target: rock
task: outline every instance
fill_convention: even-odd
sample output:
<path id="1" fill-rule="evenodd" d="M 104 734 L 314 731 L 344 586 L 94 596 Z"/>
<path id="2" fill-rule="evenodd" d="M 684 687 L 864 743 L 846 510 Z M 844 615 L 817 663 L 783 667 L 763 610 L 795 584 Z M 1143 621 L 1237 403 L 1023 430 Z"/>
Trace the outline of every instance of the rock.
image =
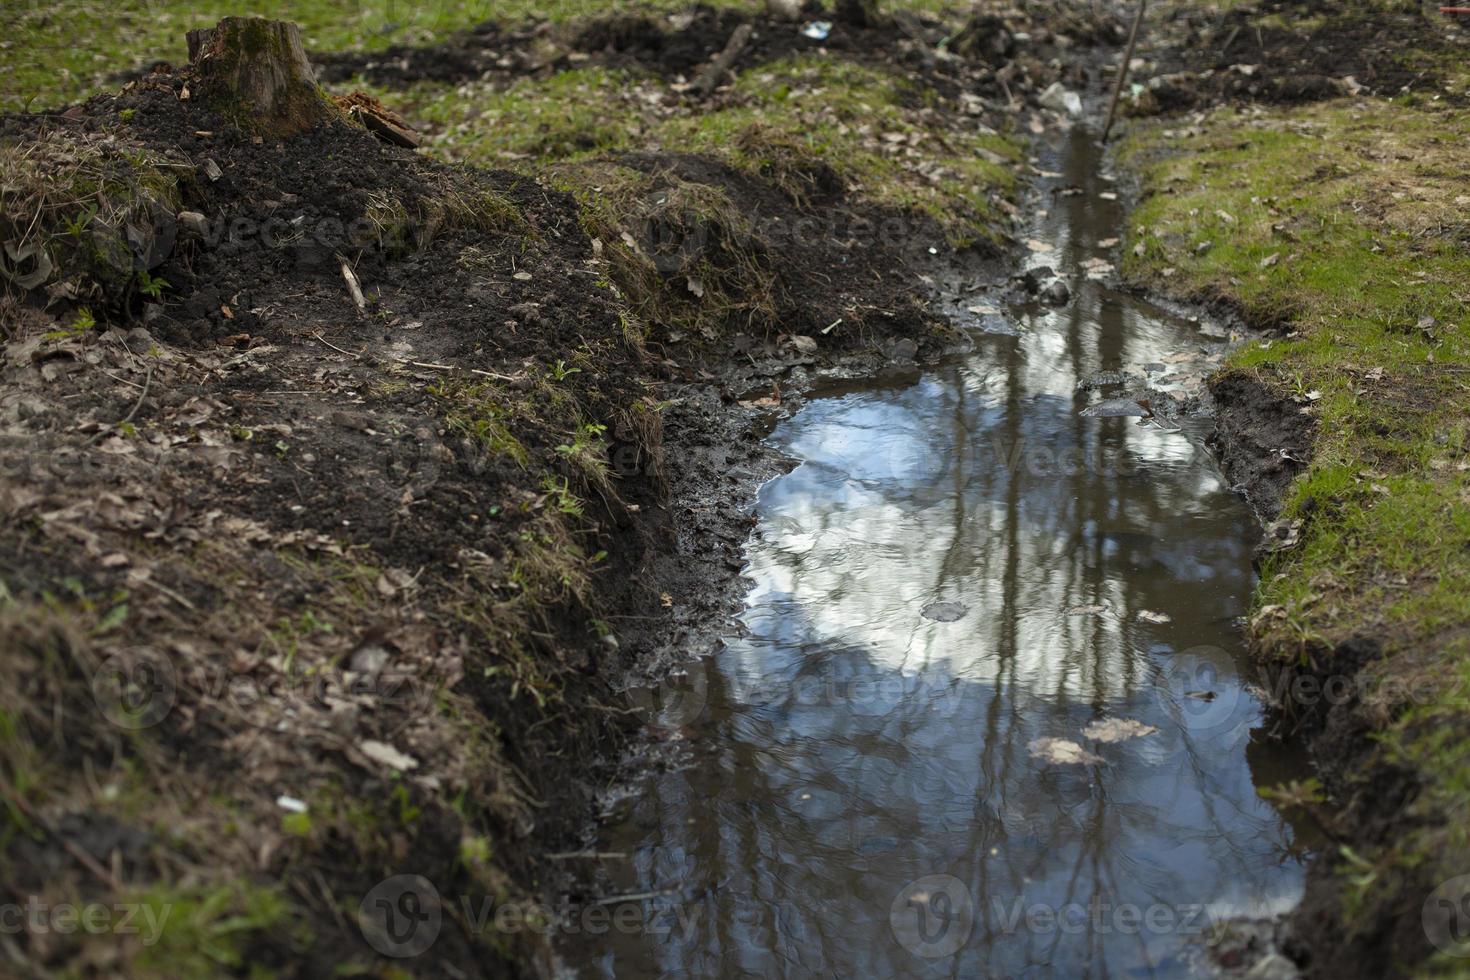
<path id="1" fill-rule="evenodd" d="M 202 237 L 206 237 L 208 229 L 207 219 L 202 213 L 190 211 L 182 211 L 177 214 L 176 219 L 182 231 Z"/>
<path id="2" fill-rule="evenodd" d="M 1151 410 L 1145 407 L 1136 399 L 1132 397 L 1120 397 L 1105 400 L 1083 410 L 1080 414 L 1087 417 L 1147 417 L 1152 415 Z"/>
<path id="3" fill-rule="evenodd" d="M 1083 108 L 1080 96 L 1075 92 L 1067 89 L 1059 82 L 1054 82 L 1039 96 L 1038 100 L 1041 106 L 1076 117 L 1082 114 Z"/>
<path id="4" fill-rule="evenodd" d="M 367 645 L 359 648 L 351 655 L 350 668 L 354 672 L 372 676 L 381 672 L 390 659 L 390 652 L 381 646 L 373 645 Z"/>
<path id="5" fill-rule="evenodd" d="M 1062 279 L 1056 279 L 1048 286 L 1042 294 L 1042 298 L 1047 304 L 1060 307 L 1066 305 L 1070 299 L 1070 289 Z"/>
<path id="6" fill-rule="evenodd" d="M 1013 278 L 1029 293 L 1035 295 L 1040 291 L 1043 282 L 1052 278 L 1056 275 L 1049 266 L 1037 266 Z"/>

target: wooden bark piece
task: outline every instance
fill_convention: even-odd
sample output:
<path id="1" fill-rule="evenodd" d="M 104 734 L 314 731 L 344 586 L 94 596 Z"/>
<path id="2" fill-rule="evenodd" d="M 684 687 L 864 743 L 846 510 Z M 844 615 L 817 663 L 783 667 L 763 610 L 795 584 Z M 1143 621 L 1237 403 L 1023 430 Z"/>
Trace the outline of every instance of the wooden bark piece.
<path id="1" fill-rule="evenodd" d="M 417 148 L 420 144 L 420 138 L 404 119 L 384 106 L 379 100 L 361 91 L 355 91 L 346 96 L 333 96 L 334 102 L 352 118 L 357 121 L 384 142 L 409 148 Z"/>
<path id="2" fill-rule="evenodd" d="M 284 137 L 307 131 L 337 116 L 337 110 L 317 85 L 300 39 L 299 29 L 294 23 L 243 17 L 225 17 L 212 29 L 192 30 L 187 35 L 191 63 L 201 81 L 200 95 L 215 109 L 241 127 L 265 135 Z"/>
<path id="3" fill-rule="evenodd" d="M 706 97 L 715 90 L 728 74 L 750 40 L 753 33 L 753 27 L 749 23 L 739 25 L 731 35 L 725 47 L 697 79 L 691 87 L 697 97 Z"/>

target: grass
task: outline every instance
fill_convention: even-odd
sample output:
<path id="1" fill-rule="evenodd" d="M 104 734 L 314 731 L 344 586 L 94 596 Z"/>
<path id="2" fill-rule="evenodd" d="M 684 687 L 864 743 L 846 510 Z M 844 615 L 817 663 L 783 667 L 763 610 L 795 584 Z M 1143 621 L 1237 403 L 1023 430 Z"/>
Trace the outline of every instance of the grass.
<path id="1" fill-rule="evenodd" d="M 1411 808 L 1428 820 L 1381 854 L 1354 855 L 1353 865 L 1427 867 L 1470 851 L 1470 836 L 1457 816 L 1470 808 L 1470 698 L 1470 410 L 1470 190 L 1465 181 L 1463 147 L 1470 136 L 1470 121 L 1461 113 L 1401 100 L 1334 103 L 1296 110 L 1217 110 L 1186 133 L 1149 125 L 1131 136 L 1123 156 L 1142 171 L 1145 196 L 1134 215 L 1124 272 L 1137 282 L 1200 299 L 1224 299 L 1254 322 L 1280 326 L 1285 334 L 1246 346 L 1230 359 L 1225 370 L 1252 374 L 1319 423 L 1313 460 L 1288 493 L 1282 517 L 1303 522 L 1302 547 L 1266 559 L 1257 593 L 1253 637 L 1265 654 L 1290 662 L 1329 658 L 1331 649 L 1358 634 L 1383 640 L 1390 659 L 1379 669 L 1389 680 L 1411 680 L 1419 697 L 1385 705 L 1379 737 L 1389 755 L 1419 773 L 1426 788 Z"/>
<path id="2" fill-rule="evenodd" d="M 10 75 L 0 92 L 0 110 L 12 111 L 27 107 L 46 108 L 78 100 L 108 87 L 109 77 L 159 61 L 181 63 L 186 60 L 185 32 L 189 29 L 212 26 L 222 17 L 252 15 L 297 22 L 308 51 L 380 50 L 394 44 L 428 44 L 451 33 L 491 20 L 513 23 L 539 17 L 559 21 L 623 11 L 659 12 L 685 6 L 672 0 L 565 0 L 549 6 L 524 0 L 431 0 L 425 3 L 379 0 L 132 0 L 104 3 L 91 0 L 61 4 L 24 0 L 6 6 L 4 53 Z M 754 0 L 717 0 L 718 5 L 756 8 Z"/>
<path id="3" fill-rule="evenodd" d="M 0 261 L 0 278 L 19 291 L 65 282 L 73 299 L 117 301 L 153 286 L 145 271 L 165 254 L 163 247 L 154 245 L 154 237 L 166 234 L 181 203 L 180 175 L 192 170 L 113 134 L 48 134 L 32 140 L 0 142 L 0 239 L 6 246 Z"/>
<path id="4" fill-rule="evenodd" d="M 435 132 L 431 144 L 448 158 L 488 166 L 529 167 L 596 160 L 621 151 L 699 152 L 775 183 L 798 204 L 805 204 L 829 174 L 859 199 L 930 216 L 941 224 L 956 247 L 998 238 L 996 201 L 1014 189 L 1014 165 L 1021 159 L 1017 141 L 979 126 L 950 130 L 937 126 L 932 94 L 888 70 L 817 54 L 795 57 L 741 71 L 729 99 L 714 108 L 687 109 L 658 79 L 641 72 L 582 66 L 544 78 L 522 78 L 502 89 L 489 82 L 456 87 L 421 85 L 406 93 L 377 92 L 381 98 L 406 104 L 405 112 Z"/>

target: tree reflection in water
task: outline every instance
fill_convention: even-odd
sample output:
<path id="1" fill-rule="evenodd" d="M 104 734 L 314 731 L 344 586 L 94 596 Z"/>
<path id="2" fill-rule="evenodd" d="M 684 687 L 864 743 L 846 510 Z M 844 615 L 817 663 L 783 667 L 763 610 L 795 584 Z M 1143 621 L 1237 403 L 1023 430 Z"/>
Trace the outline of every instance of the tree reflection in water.
<path id="1" fill-rule="evenodd" d="M 1192 432 L 1078 414 L 1077 382 L 1097 372 L 1149 361 L 1194 339 L 1188 324 L 1089 282 L 1063 313 L 1028 310 L 1020 335 L 982 337 L 980 350 L 905 387 L 863 390 L 810 403 L 771 438 L 803 463 L 762 491 L 744 634 L 705 664 L 706 707 L 693 727 L 691 767 L 655 777 L 604 844 L 632 858 L 608 883 L 611 890 L 666 892 L 646 905 L 655 919 L 675 906 L 697 915 L 690 935 L 610 934 L 576 947 L 569 961 L 588 972 L 624 976 L 1167 976 L 1188 974 L 1187 943 L 1209 920 L 1285 910 L 1299 896 L 1301 875 L 1283 819 L 1257 796 L 1246 751 L 1261 711 L 1236 674 L 1240 640 L 1230 623 L 1245 610 L 1252 585 L 1250 513 L 1226 488 Z M 895 900 L 909 883 L 935 873 L 958 877 L 973 904 L 973 929 L 955 954 L 929 959 L 902 945 L 889 923 Z M 1079 228 L 1116 226 L 1116 213 L 1054 215 L 1048 228 L 1063 268 L 1075 268 L 1092 248 L 1073 241 Z M 1158 731 L 1114 744 L 1087 743 L 1080 731 L 1100 718 L 1135 718 Z M 1056 765 L 1033 756 L 1029 745 L 1043 736 L 1076 741 L 1104 762 Z M 961 603 L 965 615 L 949 623 L 920 614 L 934 600 Z M 1062 911 L 1065 925 L 1023 916 L 1034 905 Z M 1082 184 L 1097 168 L 1079 157 L 1065 168 Z M 1065 208 L 1114 207 L 1082 194 Z M 1166 624 L 1140 621 L 1142 610 L 1167 614 Z M 1207 685 L 1214 700 L 1188 696 L 1193 684 Z M 1123 904 L 1154 917 L 1135 922 Z"/>

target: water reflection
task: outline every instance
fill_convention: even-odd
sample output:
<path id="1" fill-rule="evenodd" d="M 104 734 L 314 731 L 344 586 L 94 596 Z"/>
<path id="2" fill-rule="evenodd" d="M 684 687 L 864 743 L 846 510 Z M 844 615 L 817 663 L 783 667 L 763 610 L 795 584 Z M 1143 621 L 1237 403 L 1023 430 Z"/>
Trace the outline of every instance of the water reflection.
<path id="1" fill-rule="evenodd" d="M 576 945 L 568 959 L 585 972 L 613 976 L 1175 976 L 1189 973 L 1189 940 L 1222 916 L 1285 910 L 1301 890 L 1287 826 L 1256 794 L 1246 750 L 1260 713 L 1237 674 L 1238 637 L 1231 624 L 1250 596 L 1250 514 L 1226 489 L 1192 433 L 1119 418 L 1081 418 L 1076 381 L 1198 341 L 1190 326 L 1081 279 L 1076 301 L 1062 313 L 1027 309 L 1018 335 L 984 337 L 976 353 L 904 387 L 864 390 L 812 402 L 771 437 L 802 464 L 762 490 L 759 529 L 748 549 L 751 589 L 741 635 L 703 666 L 702 711 L 682 721 L 695 757 L 691 767 L 655 777 L 604 841 L 631 859 L 608 873 L 608 890 L 643 894 L 651 916 L 682 911 L 688 931 L 616 933 Z M 1097 253 L 1087 229 L 1116 227 L 1118 214 L 1092 191 L 1041 223 L 1062 269 Z M 1155 731 L 1114 742 L 1083 737 L 1083 728 L 1104 719 L 1134 719 Z M 1061 739 L 1091 761 L 1066 763 L 1037 757 L 1038 740 Z M 1071 159 L 1072 179 L 1092 179 L 1095 161 Z M 948 603 L 944 622 L 922 615 L 932 602 Z"/>

